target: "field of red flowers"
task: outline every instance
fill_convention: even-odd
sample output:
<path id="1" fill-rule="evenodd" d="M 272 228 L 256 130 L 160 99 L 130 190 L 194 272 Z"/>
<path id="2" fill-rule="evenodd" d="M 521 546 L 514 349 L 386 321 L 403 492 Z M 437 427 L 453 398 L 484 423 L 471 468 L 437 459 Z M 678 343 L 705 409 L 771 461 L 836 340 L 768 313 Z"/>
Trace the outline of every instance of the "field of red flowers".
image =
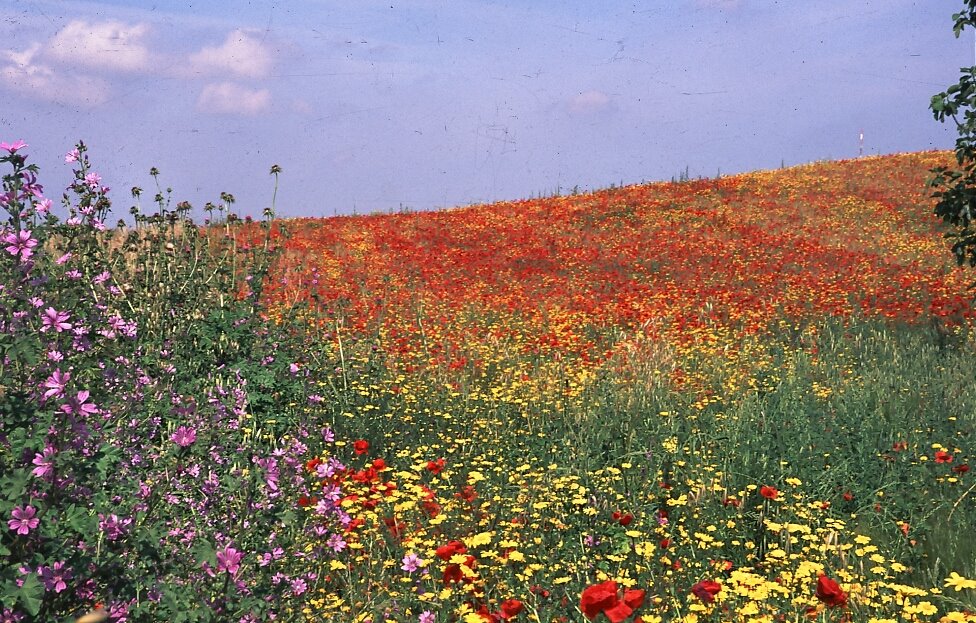
<path id="1" fill-rule="evenodd" d="M 630 186 L 594 192 L 441 211 L 290 221 L 287 253 L 265 292 L 279 309 L 312 309 L 322 330 L 321 350 L 340 360 L 341 383 L 354 397 L 335 409 L 330 425 L 358 441 L 353 495 L 343 503 L 355 527 L 327 540 L 335 559 L 318 569 L 333 580 L 307 610 L 364 621 L 376 616 L 475 621 L 506 619 L 568 620 L 559 614 L 575 602 L 586 619 L 699 620 L 971 620 L 972 548 L 959 538 L 961 517 L 973 517 L 968 469 L 973 393 L 959 359 L 973 348 L 966 338 L 972 315 L 965 270 L 956 268 L 932 211 L 925 183 L 928 169 L 947 162 L 947 153 L 917 153 L 811 165 L 705 180 Z M 941 581 L 960 595 L 942 595 Z M 334 570 L 359 571 L 339 580 Z"/>
<path id="2" fill-rule="evenodd" d="M 605 360 L 619 333 L 636 331 L 673 342 L 698 341 L 717 325 L 744 334 L 762 333 L 784 322 L 801 323 L 815 318 L 863 316 L 926 322 L 932 316 L 957 322 L 972 316 L 964 286 L 967 277 L 954 270 L 924 188 L 928 168 L 948 162 L 946 153 L 921 153 L 820 164 L 715 179 L 614 188 L 590 194 L 502 203 L 431 213 L 395 214 L 294 221 L 289 245 L 295 261 L 273 295 L 285 304 L 314 297 L 319 306 L 342 309 L 353 331 L 374 332 L 385 327 L 392 350 L 408 349 L 422 316 L 445 333 L 431 351 L 431 363 L 445 363 L 449 350 L 461 347 L 483 318 L 518 318 L 520 326 L 532 327 L 522 346 L 532 351 L 572 353 L 591 361 Z"/>

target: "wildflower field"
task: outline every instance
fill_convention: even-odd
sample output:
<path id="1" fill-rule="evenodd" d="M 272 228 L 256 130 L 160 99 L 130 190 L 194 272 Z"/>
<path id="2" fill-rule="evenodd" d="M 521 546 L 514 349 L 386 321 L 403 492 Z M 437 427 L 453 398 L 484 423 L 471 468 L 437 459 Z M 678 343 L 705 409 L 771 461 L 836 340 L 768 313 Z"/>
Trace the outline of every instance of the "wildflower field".
<path id="1" fill-rule="evenodd" d="M 110 225 L 111 193 L 89 163 L 83 144 L 65 156 L 76 177 L 56 209 L 19 143 L 0 143 L 4 176 L 0 309 L 0 621 L 71 621 L 86 613 L 113 621 L 567 622 L 572 621 L 976 621 L 976 474 L 970 472 L 976 415 L 976 349 L 968 284 L 976 275 L 954 265 L 925 184 L 929 169 L 951 161 L 944 151 L 877 157 L 703 180 L 620 187 L 589 193 L 420 213 L 282 220 L 269 208 L 257 223 L 233 215 L 234 198 L 225 192 L 199 225 L 163 188 L 133 190 L 132 224 Z"/>

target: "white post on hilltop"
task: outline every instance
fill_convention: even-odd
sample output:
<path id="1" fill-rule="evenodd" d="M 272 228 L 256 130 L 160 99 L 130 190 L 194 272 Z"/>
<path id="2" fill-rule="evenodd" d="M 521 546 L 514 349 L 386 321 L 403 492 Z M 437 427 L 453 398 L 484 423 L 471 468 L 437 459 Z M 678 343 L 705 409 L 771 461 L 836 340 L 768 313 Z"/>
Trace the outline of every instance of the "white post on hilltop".
<path id="1" fill-rule="evenodd" d="M 859 157 L 863 156 L 864 134 L 862 129 L 859 133 Z"/>

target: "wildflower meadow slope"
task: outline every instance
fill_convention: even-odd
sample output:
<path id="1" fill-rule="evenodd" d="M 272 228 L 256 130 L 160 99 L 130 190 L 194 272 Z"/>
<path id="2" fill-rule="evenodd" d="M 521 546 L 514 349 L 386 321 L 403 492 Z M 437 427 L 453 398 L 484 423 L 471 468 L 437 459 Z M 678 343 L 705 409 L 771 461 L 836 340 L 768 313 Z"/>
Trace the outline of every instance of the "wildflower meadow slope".
<path id="1" fill-rule="evenodd" d="M 315 310 L 324 351 L 341 362 L 327 388 L 334 392 L 332 426 L 359 441 L 340 503 L 351 522 L 317 543 L 325 584 L 307 612 L 365 620 L 539 619 L 748 620 L 965 620 L 973 606 L 974 549 L 965 534 L 973 516 L 969 437 L 974 421 L 967 277 L 948 256 L 924 186 L 928 168 L 946 162 L 947 153 L 921 153 L 829 163 L 708 180 L 614 188 L 589 194 L 503 203 L 439 212 L 296 221 L 267 296 L 281 309 Z"/>
<path id="2" fill-rule="evenodd" d="M 113 621 L 567 622 L 572 621 L 976 621 L 975 484 L 970 469 L 976 412 L 969 276 L 949 257 L 924 184 L 929 168 L 949 161 L 947 153 L 903 154 L 670 184 L 654 184 L 435 212 L 282 221 L 270 207 L 258 223 L 236 217 L 230 193 L 206 206 L 208 221 L 195 225 L 188 203 L 171 204 L 168 192 L 132 189 L 134 224 L 109 225 L 113 198 L 80 145 L 65 156 L 76 177 L 56 208 L 21 142 L 0 143 L 5 220 L 0 229 L 0 516 L 0 621 L 71 621 L 86 613 Z"/>

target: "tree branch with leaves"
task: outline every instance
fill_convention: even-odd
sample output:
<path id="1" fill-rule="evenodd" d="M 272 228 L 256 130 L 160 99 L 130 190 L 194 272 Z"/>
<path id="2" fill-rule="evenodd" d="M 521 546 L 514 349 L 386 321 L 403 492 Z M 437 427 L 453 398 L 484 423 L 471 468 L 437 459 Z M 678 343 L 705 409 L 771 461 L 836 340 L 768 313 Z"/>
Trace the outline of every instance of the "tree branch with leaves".
<path id="1" fill-rule="evenodd" d="M 976 181 L 976 66 L 960 68 L 960 80 L 945 91 L 932 96 L 930 108 L 936 120 L 943 123 L 949 120 L 955 124 L 958 134 L 955 146 L 957 168 L 937 167 L 932 170 L 933 175 L 928 184 L 934 189 L 933 196 L 938 200 L 933 212 L 953 228 L 945 234 L 946 238 L 953 241 L 952 251 L 959 265 L 967 264 L 971 267 L 976 267 Z M 976 0 L 966 0 L 964 10 L 953 15 L 953 31 L 957 39 L 967 27 L 976 27 Z"/>

